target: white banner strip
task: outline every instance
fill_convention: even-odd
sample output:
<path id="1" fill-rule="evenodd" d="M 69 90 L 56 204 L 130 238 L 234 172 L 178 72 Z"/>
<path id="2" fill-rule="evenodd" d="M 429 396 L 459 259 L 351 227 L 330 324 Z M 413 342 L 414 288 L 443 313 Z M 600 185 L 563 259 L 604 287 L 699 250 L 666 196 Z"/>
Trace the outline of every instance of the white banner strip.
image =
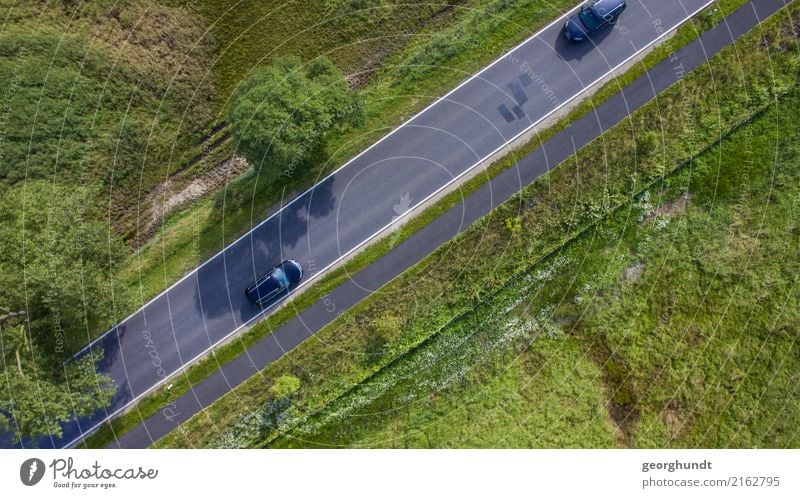
<path id="1" fill-rule="evenodd" d="M 375 497 L 457 496 L 476 497 L 537 496 L 752 496 L 767 497 L 800 496 L 800 450 L 315 450 L 60 450 L 56 451 L 2 450 L 0 454 L 3 495 L 11 497 L 89 496 L 138 497 L 163 496 L 241 497 L 250 495 L 291 497 L 320 496 Z"/>

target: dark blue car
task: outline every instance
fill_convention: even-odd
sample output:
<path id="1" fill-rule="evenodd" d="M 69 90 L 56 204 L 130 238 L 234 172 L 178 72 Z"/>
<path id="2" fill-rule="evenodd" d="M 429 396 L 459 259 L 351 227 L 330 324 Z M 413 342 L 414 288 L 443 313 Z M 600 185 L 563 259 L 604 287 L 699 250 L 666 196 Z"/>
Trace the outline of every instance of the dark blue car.
<path id="1" fill-rule="evenodd" d="M 266 275 L 260 278 L 245 290 L 246 297 L 256 306 L 260 306 L 276 297 L 291 286 L 299 282 L 303 274 L 302 266 L 297 262 L 293 260 L 287 260 L 272 268 Z"/>
<path id="2" fill-rule="evenodd" d="M 615 23 L 618 17 L 626 7 L 625 0 L 596 0 L 583 5 L 580 9 L 578 13 L 570 17 L 565 24 L 563 29 L 564 35 L 567 39 L 573 42 L 580 42 L 588 36 L 611 24 Z"/>

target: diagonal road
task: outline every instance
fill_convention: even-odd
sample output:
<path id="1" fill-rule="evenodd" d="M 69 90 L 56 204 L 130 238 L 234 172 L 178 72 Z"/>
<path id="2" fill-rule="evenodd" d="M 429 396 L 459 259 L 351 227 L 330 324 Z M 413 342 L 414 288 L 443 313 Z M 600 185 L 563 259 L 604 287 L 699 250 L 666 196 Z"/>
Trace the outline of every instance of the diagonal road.
<path id="1" fill-rule="evenodd" d="M 554 166 L 569 158 L 575 151 L 598 137 L 601 133 L 624 120 L 629 114 L 656 97 L 658 93 L 681 80 L 685 74 L 701 65 L 710 57 L 749 31 L 786 4 L 787 0 L 755 0 L 732 14 L 724 21 L 631 83 L 596 109 L 550 139 L 520 160 L 517 164 L 499 175 L 384 256 L 332 291 L 323 302 L 319 302 L 302 312 L 299 316 L 249 348 L 247 352 L 225 365 L 194 387 L 192 391 L 177 398 L 161 412 L 152 416 L 114 442 L 110 447 L 127 448 L 145 448 L 176 427 L 315 333 L 336 318 L 338 312 L 345 311 L 407 269 L 519 191 Z"/>
<path id="2" fill-rule="evenodd" d="M 299 316 L 253 346 L 244 354 L 227 364 L 186 393 L 165 406 L 161 413 L 155 414 L 114 442 L 110 447 L 131 448 L 144 448 L 170 431 L 287 352 L 365 297 L 416 263 L 478 219 L 486 214 L 554 166 L 569 158 L 575 150 L 587 144 L 606 130 L 624 120 L 629 114 L 656 97 L 658 93 L 681 80 L 685 74 L 699 66 L 719 51 L 753 28 L 788 2 L 784 0 L 755 0 L 732 14 L 724 21 L 637 79 L 601 105 L 592 113 L 580 119 L 519 161 L 516 166 L 502 173 L 390 252 L 332 291 L 325 300 L 302 312 Z"/>
<path id="3" fill-rule="evenodd" d="M 65 446 L 73 443 L 243 327 L 261 318 L 265 312 L 251 307 L 242 290 L 273 264 L 290 257 L 299 261 L 309 270 L 301 287 L 382 232 L 400 214 L 408 213 L 554 112 L 712 2 L 708 0 L 629 0 L 627 9 L 614 29 L 602 32 L 589 43 L 571 45 L 559 35 L 563 19 L 556 21 L 468 80 L 294 200 L 144 306 L 92 344 L 103 347 L 106 355 L 100 369 L 115 380 L 119 389 L 109 408 L 88 419 L 65 426 L 63 439 L 40 442 L 40 446 Z M 278 350 L 278 355 L 318 329 L 313 321 L 305 324 L 306 332 L 292 336 Z M 434 248 L 439 244 L 422 240 L 418 250 Z M 355 293 L 357 297 L 359 285 L 351 281 Z M 407 210 L 397 213 L 398 203 Z M 514 192 L 521 186 L 519 177 Z"/>

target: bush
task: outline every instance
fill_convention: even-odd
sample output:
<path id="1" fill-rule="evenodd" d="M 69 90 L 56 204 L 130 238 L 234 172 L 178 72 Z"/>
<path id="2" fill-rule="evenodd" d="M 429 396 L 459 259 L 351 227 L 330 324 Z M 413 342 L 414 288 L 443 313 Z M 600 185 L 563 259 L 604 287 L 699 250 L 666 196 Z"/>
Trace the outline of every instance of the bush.
<path id="1" fill-rule="evenodd" d="M 270 388 L 270 392 L 278 399 L 283 399 L 288 398 L 300 388 L 300 380 L 292 375 L 283 375 L 278 377 Z"/>
<path id="2" fill-rule="evenodd" d="M 363 122 L 363 110 L 360 100 L 348 89 L 346 80 L 329 59 L 321 57 L 304 66 L 296 56 L 277 59 L 271 67 L 258 70 L 237 88 L 229 115 L 231 129 L 239 150 L 255 169 L 265 168 L 269 174 L 276 176 L 292 176 L 296 168 L 305 166 L 308 159 L 324 142 L 325 133 L 333 129 L 347 124 L 358 125 Z"/>

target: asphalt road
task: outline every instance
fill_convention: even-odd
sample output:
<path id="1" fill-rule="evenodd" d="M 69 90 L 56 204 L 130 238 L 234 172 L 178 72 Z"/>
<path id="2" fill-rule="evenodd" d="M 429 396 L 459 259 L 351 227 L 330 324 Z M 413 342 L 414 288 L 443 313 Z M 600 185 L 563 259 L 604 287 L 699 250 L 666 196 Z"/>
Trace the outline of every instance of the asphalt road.
<path id="1" fill-rule="evenodd" d="M 387 254 L 332 291 L 326 299 L 313 305 L 287 324 L 253 346 L 244 354 L 224 366 L 187 393 L 166 404 L 161 411 L 118 439 L 110 446 L 125 448 L 145 448 L 245 380 L 299 344 L 365 297 L 416 263 L 503 202 L 551 168 L 567 159 L 578 149 L 596 138 L 604 131 L 624 120 L 629 114 L 654 98 L 660 92 L 681 80 L 686 73 L 696 68 L 720 50 L 750 30 L 785 4 L 784 0 L 756 0 L 730 15 L 725 22 L 712 29 L 630 84 L 589 114 L 549 140 L 517 162 L 516 167 L 506 170 Z"/>
<path id="2" fill-rule="evenodd" d="M 396 219 L 427 199 L 587 88 L 703 7 L 711 0 L 632 0 L 614 30 L 604 30 L 587 43 L 572 46 L 560 34 L 562 21 L 550 25 L 397 129 L 280 210 L 109 331 L 93 345 L 105 348 L 105 358 L 100 368 L 114 379 L 119 389 L 108 410 L 64 427 L 64 438 L 37 442 L 38 446 L 64 447 L 122 409 L 246 324 L 255 321 L 263 314 L 245 299 L 243 289 L 274 264 L 288 258 L 299 260 L 306 269 L 305 285 L 319 273 L 378 234 Z M 413 255 L 395 250 L 382 261 L 398 261 L 373 265 L 337 290 L 343 305 L 351 305 L 447 239 L 427 229 L 414 238 Z M 264 352 L 260 359 L 273 360 L 328 322 L 330 317 L 316 305 L 299 317 L 302 331 L 278 333 L 253 348 Z M 547 151 L 548 162 L 514 170 L 514 185 L 492 182 L 490 199 L 499 201 L 572 151 L 572 143 L 565 151 Z M 491 204 L 480 205 L 481 190 L 472 205 L 463 204 L 460 216 L 451 220 L 459 229 L 490 209 Z M 201 385 L 194 393 L 200 403 L 221 394 L 214 388 L 205 396 Z M 230 364 L 233 369 L 245 361 L 249 372 L 262 363 L 244 359 Z M 574 138 L 585 144 L 593 132 Z M 242 380 L 234 375 L 227 384 L 234 385 Z"/>

